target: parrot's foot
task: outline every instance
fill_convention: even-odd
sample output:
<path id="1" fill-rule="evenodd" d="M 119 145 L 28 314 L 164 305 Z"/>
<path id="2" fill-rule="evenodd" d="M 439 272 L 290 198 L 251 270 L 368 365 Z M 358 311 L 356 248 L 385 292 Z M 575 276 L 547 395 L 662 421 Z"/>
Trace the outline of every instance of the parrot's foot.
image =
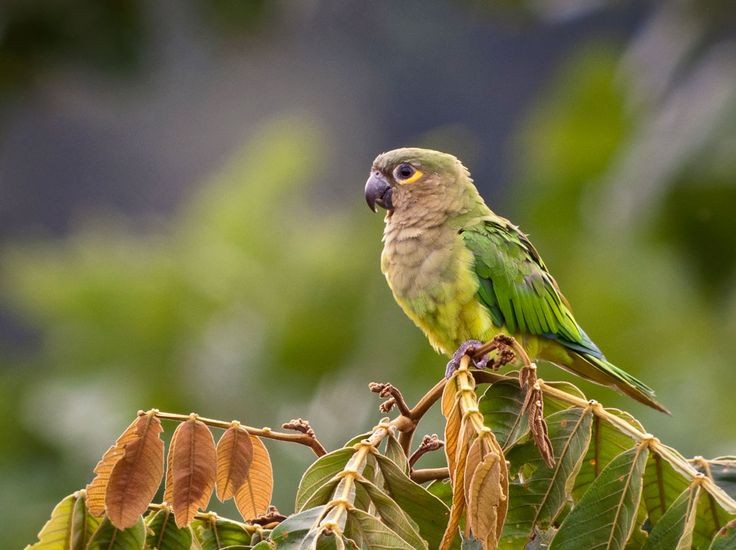
<path id="1" fill-rule="evenodd" d="M 476 349 L 483 345 L 483 343 L 477 340 L 468 340 L 462 344 L 453 355 L 452 359 L 447 364 L 445 374 L 445 376 L 448 380 L 459 367 L 462 357 L 465 355 L 473 356 L 472 355 Z M 488 356 L 485 356 L 479 359 L 472 359 L 473 365 L 477 368 L 482 369 L 487 367 L 489 362 Z"/>

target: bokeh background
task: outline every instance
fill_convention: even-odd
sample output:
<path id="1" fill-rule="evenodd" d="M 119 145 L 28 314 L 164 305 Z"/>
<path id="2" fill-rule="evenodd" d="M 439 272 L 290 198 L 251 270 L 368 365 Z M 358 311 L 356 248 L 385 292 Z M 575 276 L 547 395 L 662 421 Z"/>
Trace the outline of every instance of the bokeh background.
<path id="1" fill-rule="evenodd" d="M 334 446 L 380 419 L 368 381 L 392 381 L 413 401 L 442 374 L 444 365 L 394 303 L 378 269 L 382 220 L 366 208 L 361 190 L 375 154 L 400 145 L 424 145 L 455 153 L 467 163 L 489 204 L 528 231 L 575 308 L 577 317 L 611 360 L 653 386 L 674 415 L 668 418 L 602 388 L 583 385 L 590 397 L 632 411 L 650 431 L 688 456 L 736 453 L 736 11 L 730 1 L 618 2 L 575 0 L 393 2 L 234 0 L 99 1 L 95 0 L 6 0 L 0 8 L 0 498 L 3 547 L 15 548 L 31 541 L 57 500 L 88 482 L 96 460 L 140 409 L 152 408 L 274 426 L 297 416 L 308 417 L 326 445 Z M 299 474 L 312 459 L 306 448 L 269 443 L 277 471 L 276 504 L 288 513 Z M 543 378 L 564 378 L 559 370 L 542 366 Z M 232 507 L 214 507 L 235 517 Z M 435 416 L 426 429 L 440 428 Z"/>

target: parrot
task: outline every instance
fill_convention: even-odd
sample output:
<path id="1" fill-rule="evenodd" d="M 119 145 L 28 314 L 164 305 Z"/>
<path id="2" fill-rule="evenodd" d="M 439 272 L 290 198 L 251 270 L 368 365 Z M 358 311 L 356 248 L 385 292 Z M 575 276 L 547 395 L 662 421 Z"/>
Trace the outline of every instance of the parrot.
<path id="1" fill-rule="evenodd" d="M 516 338 L 533 360 L 544 360 L 595 383 L 609 387 L 659 411 L 670 413 L 655 398 L 655 391 L 608 360 L 575 319 L 568 303 L 528 236 L 507 219 L 493 212 L 480 195 L 467 168 L 453 155 L 429 149 L 407 147 L 381 153 L 374 161 L 363 193 L 368 205 L 375 213 L 378 205 L 386 210 L 380 266 L 395 299 L 404 312 L 424 333 L 435 350 L 453 358 L 448 365 L 449 370 L 469 348 L 503 334 Z"/>

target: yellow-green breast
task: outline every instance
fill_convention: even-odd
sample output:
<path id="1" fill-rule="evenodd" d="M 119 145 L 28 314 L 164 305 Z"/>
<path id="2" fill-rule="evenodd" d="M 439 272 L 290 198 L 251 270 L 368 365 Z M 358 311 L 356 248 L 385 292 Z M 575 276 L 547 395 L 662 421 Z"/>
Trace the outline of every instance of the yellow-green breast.
<path id="1" fill-rule="evenodd" d="M 465 247 L 457 231 L 445 226 L 426 228 L 405 227 L 388 222 L 384 232 L 384 248 L 381 258 L 381 268 L 397 302 L 408 316 L 424 331 L 433 346 L 449 356 L 464 342 L 470 339 L 485 340 L 491 339 L 498 331 L 493 325 L 489 313 L 477 298 L 478 281 L 472 269 L 473 261 L 472 253 Z"/>

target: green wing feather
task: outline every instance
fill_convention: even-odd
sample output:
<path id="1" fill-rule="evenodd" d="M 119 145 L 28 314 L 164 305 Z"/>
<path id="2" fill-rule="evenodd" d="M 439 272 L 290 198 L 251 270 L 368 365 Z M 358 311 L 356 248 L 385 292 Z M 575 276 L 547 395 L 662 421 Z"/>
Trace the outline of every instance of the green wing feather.
<path id="1" fill-rule="evenodd" d="M 504 327 L 510 334 L 529 334 L 555 341 L 567 350 L 572 360 L 561 366 L 592 381 L 612 387 L 654 408 L 666 411 L 654 398 L 654 391 L 637 379 L 608 362 L 598 348 L 577 323 L 557 284 L 528 238 L 515 226 L 503 218 L 489 217 L 463 229 L 461 233 L 465 243 L 472 252 L 475 259 L 474 269 L 479 281 L 478 297 L 487 308 L 496 327 Z"/>

